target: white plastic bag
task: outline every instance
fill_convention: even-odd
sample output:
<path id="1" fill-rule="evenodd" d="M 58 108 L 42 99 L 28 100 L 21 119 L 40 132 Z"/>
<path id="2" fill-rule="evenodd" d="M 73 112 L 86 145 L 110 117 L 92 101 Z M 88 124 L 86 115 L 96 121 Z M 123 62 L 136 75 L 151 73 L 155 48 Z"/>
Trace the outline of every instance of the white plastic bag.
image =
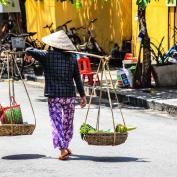
<path id="1" fill-rule="evenodd" d="M 123 68 L 125 73 L 126 73 L 127 78 L 129 82 L 130 87 L 134 86 L 133 85 L 133 75 L 130 69 Z"/>
<path id="2" fill-rule="evenodd" d="M 123 68 L 119 69 L 118 68 L 117 75 L 117 86 L 121 88 L 129 87 L 130 85 L 129 81 L 127 77 L 127 73 L 128 73 L 127 69 Z"/>

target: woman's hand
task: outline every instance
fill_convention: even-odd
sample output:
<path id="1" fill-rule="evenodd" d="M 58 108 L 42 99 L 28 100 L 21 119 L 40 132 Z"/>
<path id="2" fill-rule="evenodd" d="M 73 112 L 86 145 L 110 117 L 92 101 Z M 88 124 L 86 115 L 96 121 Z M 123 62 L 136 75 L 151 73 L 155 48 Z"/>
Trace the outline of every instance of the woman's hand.
<path id="1" fill-rule="evenodd" d="M 80 104 L 81 108 L 85 107 L 87 103 L 86 96 L 82 96 L 84 97 L 81 97 Z"/>
<path id="2" fill-rule="evenodd" d="M 32 60 L 32 56 L 28 55 L 25 54 L 24 59 L 25 61 L 29 63 L 32 62 L 33 58 Z"/>

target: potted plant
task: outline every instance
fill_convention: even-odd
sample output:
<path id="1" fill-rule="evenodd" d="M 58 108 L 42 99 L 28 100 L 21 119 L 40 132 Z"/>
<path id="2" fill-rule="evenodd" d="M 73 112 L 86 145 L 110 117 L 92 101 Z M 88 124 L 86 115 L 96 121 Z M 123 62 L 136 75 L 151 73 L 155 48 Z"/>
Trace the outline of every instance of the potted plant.
<path id="1" fill-rule="evenodd" d="M 176 50 L 177 52 L 177 44 L 176 44 L 168 50 L 169 51 L 165 53 L 164 49 L 163 49 L 162 45 L 164 38 L 165 37 L 163 37 L 159 45 L 155 45 L 155 44 L 151 42 L 151 55 L 153 60 L 155 60 L 156 64 L 153 64 L 152 67 L 154 77 L 156 85 L 157 86 L 161 87 L 170 86 L 177 86 L 177 64 L 175 64 L 175 60 L 174 60 L 171 58 L 173 55 Z M 177 60 L 176 61 L 177 63 Z"/>

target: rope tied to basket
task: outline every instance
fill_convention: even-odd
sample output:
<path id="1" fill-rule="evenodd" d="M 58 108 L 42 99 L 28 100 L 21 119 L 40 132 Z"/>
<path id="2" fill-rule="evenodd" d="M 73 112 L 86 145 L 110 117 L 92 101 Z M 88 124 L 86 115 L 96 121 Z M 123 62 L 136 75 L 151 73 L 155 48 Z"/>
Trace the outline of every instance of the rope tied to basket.
<path id="1" fill-rule="evenodd" d="M 34 120 L 34 124 L 14 124 L 11 118 L 11 124 L 3 124 L 0 126 L 1 130 L 0 135 L 1 136 L 21 135 L 32 134 L 36 126 L 36 118 L 32 103 L 28 92 L 24 81 L 22 77 L 21 73 L 16 60 L 17 56 L 19 53 L 20 52 L 8 51 L 4 51 L 5 55 L 7 68 L 8 80 L 9 99 L 10 107 L 15 103 L 15 96 L 14 77 L 14 70 L 16 69 L 19 75 L 24 87 L 29 101 L 33 116 Z M 1 80 L 2 75 L 1 73 L 0 78 Z M 13 115 L 13 110 L 12 112 L 12 117 Z M 1 72 L 2 74 L 2 71 Z"/>

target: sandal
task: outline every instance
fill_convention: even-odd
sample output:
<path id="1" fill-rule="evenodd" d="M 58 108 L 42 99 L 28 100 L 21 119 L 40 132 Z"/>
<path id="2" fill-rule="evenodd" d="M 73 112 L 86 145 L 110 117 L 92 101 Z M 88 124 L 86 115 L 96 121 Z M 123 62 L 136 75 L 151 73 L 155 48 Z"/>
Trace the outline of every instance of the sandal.
<path id="1" fill-rule="evenodd" d="M 59 159 L 60 160 L 67 160 L 69 157 L 69 153 L 67 153 L 65 154 L 60 156 Z"/>
<path id="2" fill-rule="evenodd" d="M 68 153 L 68 155 L 71 155 L 72 153 L 73 152 L 69 149 L 67 149 Z"/>

